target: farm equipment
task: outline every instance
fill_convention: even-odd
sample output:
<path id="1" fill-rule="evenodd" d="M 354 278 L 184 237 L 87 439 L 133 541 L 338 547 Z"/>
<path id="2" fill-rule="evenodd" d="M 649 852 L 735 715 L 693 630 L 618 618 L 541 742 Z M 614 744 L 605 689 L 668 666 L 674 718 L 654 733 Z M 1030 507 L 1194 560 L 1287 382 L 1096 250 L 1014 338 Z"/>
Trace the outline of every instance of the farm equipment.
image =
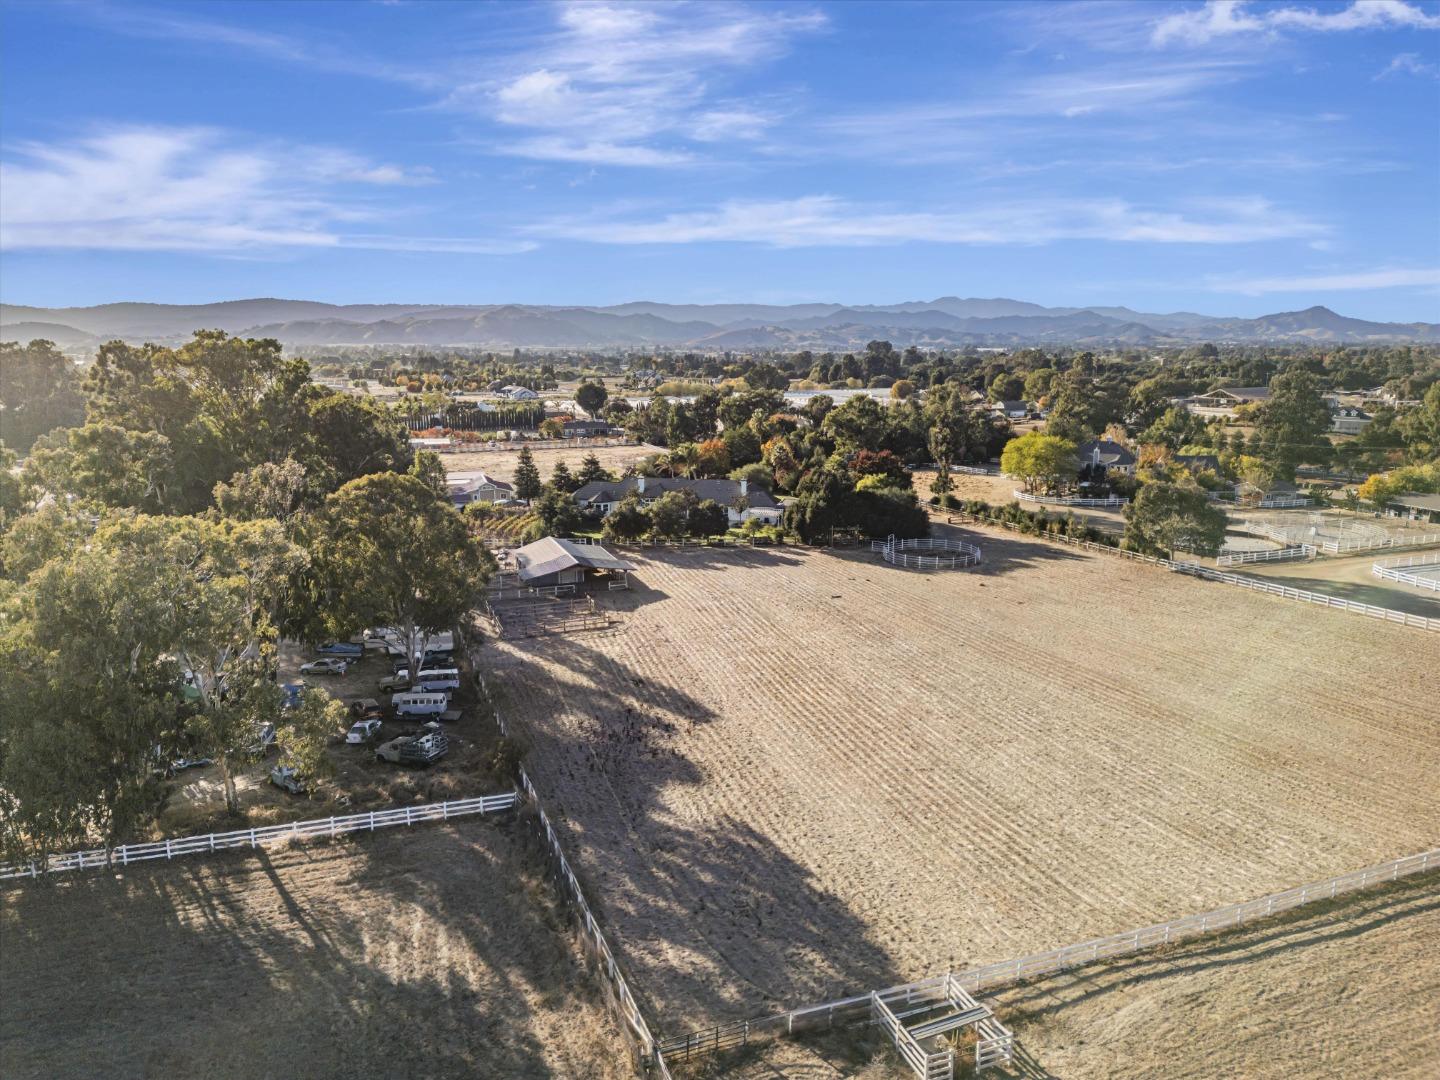
<path id="1" fill-rule="evenodd" d="M 429 724 L 418 734 L 398 737 L 380 745 L 376 751 L 377 759 L 391 763 L 427 766 L 445 756 L 449 747 L 448 740 L 437 724 Z"/>

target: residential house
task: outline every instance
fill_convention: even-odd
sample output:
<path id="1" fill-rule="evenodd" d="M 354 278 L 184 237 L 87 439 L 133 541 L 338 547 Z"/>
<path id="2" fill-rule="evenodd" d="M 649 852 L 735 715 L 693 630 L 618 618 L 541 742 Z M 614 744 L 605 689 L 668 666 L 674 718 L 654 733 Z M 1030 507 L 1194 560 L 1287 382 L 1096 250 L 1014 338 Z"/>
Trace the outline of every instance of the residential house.
<path id="1" fill-rule="evenodd" d="M 1114 440 L 1102 439 L 1085 442 L 1078 447 L 1081 481 L 1101 481 L 1108 472 L 1112 471 L 1134 476 L 1137 462 L 1136 454 Z"/>
<path id="2" fill-rule="evenodd" d="M 1173 459 L 1176 464 L 1193 473 L 1209 470 L 1217 475 L 1221 475 L 1221 466 L 1218 456 L 1213 454 L 1202 454 L 1186 455 L 1176 454 Z"/>
<path id="3" fill-rule="evenodd" d="M 1361 433 L 1373 421 L 1373 417 L 1361 408 L 1353 406 L 1340 406 L 1332 410 L 1332 419 L 1331 430 L 1336 433 L 1356 435 Z"/>
<path id="4" fill-rule="evenodd" d="M 446 480 L 447 486 L 452 502 L 460 509 L 472 502 L 502 503 L 512 501 L 514 497 L 513 485 L 490 477 L 482 471 L 448 473 Z"/>
<path id="5" fill-rule="evenodd" d="M 601 546 L 594 544 L 581 544 L 553 537 L 545 537 L 517 549 L 512 553 L 520 583 L 527 588 L 542 588 L 560 585 L 580 585 L 597 580 L 603 581 L 610 587 L 628 587 L 628 573 L 636 568 L 634 564 L 618 558 Z"/>
<path id="6" fill-rule="evenodd" d="M 538 400 L 540 397 L 539 393 L 528 388 L 516 385 L 507 385 L 500 391 L 510 399 L 516 401 L 521 401 Z"/>
<path id="7" fill-rule="evenodd" d="M 1267 387 L 1225 387 L 1183 399 L 1179 402 L 1190 412 L 1231 415 L 1237 406 L 1262 404 L 1269 399 L 1271 390 Z"/>
<path id="8" fill-rule="evenodd" d="M 1031 410 L 1030 403 L 1023 401 L 1007 401 L 996 402 L 992 407 L 993 411 L 997 412 L 1011 420 L 1023 420 L 1029 417 Z"/>
<path id="9" fill-rule="evenodd" d="M 594 481 L 583 486 L 575 492 L 574 498 L 584 512 L 604 516 L 609 514 L 620 501 L 634 491 L 646 506 L 670 491 L 692 491 L 699 500 L 712 500 L 726 508 L 731 527 L 754 519 L 767 524 L 779 524 L 783 516 L 783 509 L 770 493 L 759 487 L 751 487 L 748 482 L 725 479 L 702 479 L 698 480 L 641 476 L 612 481 Z M 743 499 L 744 510 L 736 509 Z"/>
<path id="10" fill-rule="evenodd" d="M 570 419 L 563 422 L 563 434 L 568 438 L 604 437 L 609 435 L 612 429 L 610 424 L 603 420 Z"/>

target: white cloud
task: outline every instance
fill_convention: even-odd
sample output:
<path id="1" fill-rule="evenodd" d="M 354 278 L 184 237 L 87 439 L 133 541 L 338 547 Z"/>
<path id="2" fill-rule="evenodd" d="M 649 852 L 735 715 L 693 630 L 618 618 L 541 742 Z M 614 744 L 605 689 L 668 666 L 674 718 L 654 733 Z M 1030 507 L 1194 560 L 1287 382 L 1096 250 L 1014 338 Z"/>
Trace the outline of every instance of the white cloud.
<path id="1" fill-rule="evenodd" d="M 92 249 L 238 253 L 300 248 L 366 247 L 393 250 L 515 251 L 518 245 L 469 239 L 404 237 L 355 233 L 346 227 L 378 216 L 376 210 L 354 195 L 355 189 L 429 182 L 430 177 L 332 148 L 243 144 L 222 132 L 206 128 L 133 127 L 104 131 L 64 144 L 28 143 L 15 147 L 0 165 L 0 249 Z"/>
<path id="2" fill-rule="evenodd" d="M 1144 208 L 1116 199 L 1042 199 L 936 211 L 896 210 L 881 206 L 851 202 L 831 195 L 816 195 L 787 200 L 731 200 L 713 209 L 671 213 L 649 220 L 619 217 L 563 218 L 537 224 L 525 230 L 530 235 L 615 244 L 667 244 L 709 242 L 755 243 L 775 247 L 864 246 L 922 242 L 965 244 L 1037 244 L 1076 239 L 1134 242 L 1224 244 L 1317 236 L 1326 232 L 1324 226 L 1279 210 L 1261 198 L 1214 200 L 1194 204 L 1189 212 Z"/>
<path id="3" fill-rule="evenodd" d="M 689 164 L 696 156 L 685 145 L 757 138 L 779 118 L 773 110 L 744 100 L 716 100 L 716 84 L 734 71 L 782 56 L 796 36 L 825 26 L 823 15 L 798 9 L 764 10 L 739 3 L 649 4 L 564 3 L 557 7 L 556 28 L 531 48 L 500 64 L 509 70 L 501 77 L 458 84 L 445 98 L 444 106 L 481 113 L 507 127 L 530 129 L 531 135 L 501 144 L 503 152 L 530 158 L 634 166 L 669 166 Z"/>
<path id="4" fill-rule="evenodd" d="M 1207 286 L 1211 291 L 1258 296 L 1271 293 L 1326 291 L 1351 291 L 1419 287 L 1440 287 L 1440 268 L 1424 269 L 1385 269 L 1287 277 L 1262 278 L 1243 280 L 1213 281 Z"/>
<path id="5" fill-rule="evenodd" d="M 1218 38 L 1252 34 L 1268 34 L 1284 28 L 1328 32 L 1384 28 L 1440 29 L 1440 15 L 1433 15 L 1405 0 L 1354 0 L 1349 6 L 1326 11 L 1297 7 L 1258 9 L 1246 0 L 1207 0 L 1203 7 L 1170 14 L 1158 20 L 1153 26 L 1152 41 L 1157 46 L 1176 42 L 1193 45 L 1204 44 Z"/>
<path id="6" fill-rule="evenodd" d="M 1418 53 L 1407 53 L 1396 55 L 1387 66 L 1374 77 L 1376 81 L 1398 75 L 1407 74 L 1425 78 L 1440 78 L 1440 65 L 1422 62 Z"/>

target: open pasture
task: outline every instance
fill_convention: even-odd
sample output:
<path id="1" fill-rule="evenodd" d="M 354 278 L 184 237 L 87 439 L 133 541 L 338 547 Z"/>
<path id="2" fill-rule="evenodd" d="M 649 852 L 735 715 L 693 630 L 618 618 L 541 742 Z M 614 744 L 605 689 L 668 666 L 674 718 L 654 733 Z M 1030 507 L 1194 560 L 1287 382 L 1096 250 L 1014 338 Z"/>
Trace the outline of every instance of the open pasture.
<path id="1" fill-rule="evenodd" d="M 965 573 L 926 574 L 883 565 L 876 556 L 787 550 L 670 553 L 641 559 L 634 592 L 612 598 L 622 623 L 608 633 L 501 643 L 485 650 L 500 708 L 533 745 L 532 764 L 615 944 L 664 1034 L 1046 949 L 1212 907 L 1427 847 L 1440 825 L 1432 784 L 1440 756 L 1426 635 L 993 531 L 975 529 L 986 563 Z"/>
<path id="2" fill-rule="evenodd" d="M 1378 891 L 1353 894 L 1337 904 L 1301 910 L 1283 918 L 1147 954 L 1077 970 L 997 992 L 989 1000 L 1015 1027 L 1019 1052 L 1013 1075 L 1117 1078 L 1244 1076 L 1254 1078 L 1380 1076 L 1402 1078 L 1434 1077 L 1440 1070 L 1440 1030 L 1434 1008 L 1440 997 L 1440 901 L 1435 874 Z M 1024 1071 L 1030 1063 L 1044 1072 Z"/>
<path id="3" fill-rule="evenodd" d="M 83 873 L 49 883 L 19 882 L 0 891 L 0 1073 L 12 1080 L 60 1077 L 433 1078 L 582 1076 L 613 1080 L 632 1075 L 621 1038 L 558 919 L 549 887 L 531 875 L 518 824 L 469 821 L 382 832 L 360 840 L 133 867 L 119 874 Z"/>
<path id="4" fill-rule="evenodd" d="M 646 444 L 624 445 L 531 448 L 531 452 L 543 479 L 548 480 L 557 462 L 563 461 L 571 472 L 577 472 L 586 456 L 594 453 L 604 468 L 619 476 L 630 466 L 653 454 L 662 452 L 662 448 Z M 441 455 L 447 473 L 483 471 L 492 478 L 507 482 L 513 481 L 519 453 L 518 449 L 469 449 Z"/>

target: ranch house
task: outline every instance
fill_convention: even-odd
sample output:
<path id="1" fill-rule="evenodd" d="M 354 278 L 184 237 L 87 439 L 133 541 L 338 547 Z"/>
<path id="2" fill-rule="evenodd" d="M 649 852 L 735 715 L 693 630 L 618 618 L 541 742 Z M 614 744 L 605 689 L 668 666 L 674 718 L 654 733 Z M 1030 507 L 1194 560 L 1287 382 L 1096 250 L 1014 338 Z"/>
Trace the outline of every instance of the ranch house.
<path id="1" fill-rule="evenodd" d="M 648 505 L 670 491 L 692 491 L 699 500 L 713 500 L 726 508 L 731 527 L 754 519 L 769 524 L 780 524 L 784 510 L 770 493 L 760 488 L 750 488 L 748 482 L 725 479 L 691 479 L 645 477 L 641 476 L 614 481 L 594 481 L 576 490 L 574 497 L 583 512 L 603 516 L 608 515 L 620 501 L 633 492 L 637 494 L 643 504 Z"/>
<path id="2" fill-rule="evenodd" d="M 511 501 L 514 497 L 513 486 L 509 483 L 492 478 L 482 471 L 449 473 L 446 479 L 447 488 L 453 503 L 459 508 L 477 501 L 494 503 Z"/>
<path id="3" fill-rule="evenodd" d="M 598 544 L 580 544 L 552 537 L 546 537 L 514 550 L 513 555 L 517 575 L 521 584 L 528 588 L 543 588 L 564 585 L 580 586 L 591 583 L 602 583 L 608 587 L 619 588 L 628 587 L 628 574 L 635 569 L 634 565 L 615 556 Z"/>
<path id="4" fill-rule="evenodd" d="M 1183 399 L 1181 402 L 1190 412 L 1231 415 L 1237 406 L 1261 404 L 1270 398 L 1270 388 L 1263 387 L 1231 387 L 1219 388 L 1206 393 Z"/>
<path id="5" fill-rule="evenodd" d="M 1031 407 L 1029 403 L 1024 401 L 1006 401 L 996 402 L 992 409 L 1010 420 L 1024 420 L 1030 415 Z"/>
<path id="6" fill-rule="evenodd" d="M 1103 480 L 1108 472 L 1112 471 L 1134 476 L 1137 460 L 1135 454 L 1122 445 L 1111 440 L 1102 439 L 1082 443 L 1078 449 L 1080 480 L 1094 482 Z"/>
<path id="7" fill-rule="evenodd" d="M 601 420 L 568 419 L 563 422 L 563 433 L 566 438 L 589 437 L 601 437 L 608 436 L 611 432 L 611 426 L 608 422 Z"/>
<path id="8" fill-rule="evenodd" d="M 1351 406 L 1340 406 L 1332 410 L 1332 418 L 1331 431 L 1342 434 L 1361 434 L 1374 418 L 1362 408 Z"/>

